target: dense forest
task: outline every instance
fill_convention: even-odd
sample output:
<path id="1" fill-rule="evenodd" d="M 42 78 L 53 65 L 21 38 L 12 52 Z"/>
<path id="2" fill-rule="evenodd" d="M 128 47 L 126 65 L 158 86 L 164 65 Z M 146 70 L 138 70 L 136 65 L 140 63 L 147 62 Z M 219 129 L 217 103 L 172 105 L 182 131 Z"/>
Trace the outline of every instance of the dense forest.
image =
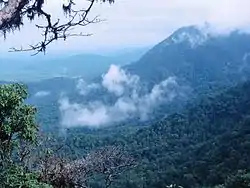
<path id="1" fill-rule="evenodd" d="M 236 31 L 224 36 L 207 35 L 194 26 L 179 28 L 171 35 L 148 51 L 137 61 L 121 67 L 121 71 L 125 71 L 127 78 L 135 76 L 138 77 L 140 81 L 135 89 L 138 95 L 142 96 L 149 95 L 153 88 L 171 77 L 175 78 L 176 86 L 169 90 L 175 94 L 174 100 L 167 102 L 162 101 L 157 107 L 150 110 L 149 122 L 137 122 L 138 117 L 132 117 L 127 123 L 132 123 L 143 125 L 151 123 L 165 117 L 165 116 L 184 109 L 189 104 L 196 103 L 197 99 L 203 95 L 219 92 L 226 88 L 248 80 L 250 69 L 249 63 L 250 63 L 249 53 L 250 49 L 250 35 Z M 100 75 L 90 82 L 86 82 L 86 84 L 81 87 L 86 90 L 93 84 L 100 85 L 86 94 L 82 95 L 76 87 L 82 78 L 72 78 L 58 77 L 37 82 L 27 82 L 29 89 L 29 97 L 27 102 L 38 107 L 38 120 L 42 129 L 51 131 L 60 127 L 60 119 L 61 114 L 58 102 L 61 98 L 62 94 L 68 98 L 72 103 L 85 104 L 96 102 L 100 102 L 106 106 L 114 106 L 120 98 L 107 91 L 107 89 L 102 87 L 103 77 Z M 48 93 L 48 96 L 40 97 L 35 96 L 41 91 Z M 188 37 L 176 42 L 172 40 L 187 35 Z M 130 99 L 133 91 L 124 96 Z M 112 125 L 116 127 L 119 122 Z"/>
<path id="2" fill-rule="evenodd" d="M 246 82 L 225 91 L 219 94 L 207 96 L 201 99 L 198 105 L 188 106 L 183 112 L 174 114 L 152 125 L 137 130 L 132 125 L 125 129 L 122 126 L 113 131 L 109 130 L 97 130 L 84 133 L 80 133 L 79 129 L 69 130 L 65 141 L 77 155 L 82 155 L 87 151 L 107 145 L 117 145 L 122 146 L 133 155 L 139 163 L 137 167 L 126 174 L 126 178 L 118 179 L 117 187 L 165 187 L 171 184 L 176 184 L 185 187 L 212 187 L 218 185 L 229 187 L 235 187 L 234 183 L 238 183 L 237 187 L 249 187 L 245 183 L 250 183 L 247 174 L 250 165 L 249 154 L 250 149 L 249 141 L 250 131 L 249 127 L 250 83 Z"/>
<path id="3" fill-rule="evenodd" d="M 193 0 L 168 2 L 164 0 L 155 1 L 79 0 L 48 1 L 42 0 L 0 0 L 0 188 L 250 188 L 250 56 L 249 9 L 250 1 L 229 0 L 217 2 Z M 184 24 L 195 24 L 177 29 L 176 27 Z M 108 18 L 108 22 L 97 25 Z"/>
<path id="4" fill-rule="evenodd" d="M 201 98 L 197 104 L 189 105 L 182 112 L 173 114 L 162 120 L 154 124 L 145 126 L 142 129 L 132 125 L 122 125 L 101 129 L 93 130 L 78 128 L 68 130 L 67 134 L 51 135 L 55 138 L 54 142 L 46 142 L 50 148 L 55 150 L 58 146 L 63 145 L 57 152 L 60 156 L 67 156 L 71 161 L 87 155 L 90 151 L 97 151 L 104 147 L 110 146 L 123 148 L 135 161 L 136 166 L 126 171 L 121 176 L 117 175 L 111 187 L 164 187 L 173 184 L 184 187 L 224 187 L 228 188 L 235 187 L 249 187 L 250 180 L 248 172 L 250 164 L 249 156 L 250 146 L 249 142 L 250 132 L 249 126 L 250 82 L 245 82 L 234 87 L 227 89 L 219 94 L 217 92 Z M 102 181 L 94 181 L 95 178 L 90 183 L 92 187 L 103 187 Z M 0 91 L 6 90 L 5 85 Z"/>
<path id="5" fill-rule="evenodd" d="M 57 188 L 80 187 L 113 187 L 150 188 L 154 187 L 195 188 L 243 188 L 250 187 L 250 141 L 250 85 L 249 76 L 250 68 L 249 63 L 250 35 L 234 32 L 227 36 L 213 36 L 205 35 L 192 26 L 179 29 L 166 39 L 151 49 L 138 61 L 125 66 L 120 69 L 124 77 L 135 76 L 139 77 L 144 88 L 138 92 L 138 96 L 150 96 L 150 91 L 160 86 L 159 82 L 172 76 L 176 76 L 177 87 L 167 88 L 169 92 L 175 91 L 174 100 L 160 103 L 156 108 L 150 109 L 149 118 L 143 122 L 135 116 L 113 124 L 98 127 L 94 127 L 82 125 L 64 128 L 61 124 L 62 115 L 58 102 L 62 93 L 66 94 L 78 108 L 80 102 L 85 104 L 89 101 L 102 100 L 107 103 L 102 104 L 110 105 L 120 98 L 109 93 L 104 88 L 98 89 L 88 95 L 81 95 L 76 88 L 79 78 L 70 78 L 60 77 L 34 82 L 26 82 L 28 89 L 22 85 L 4 81 L 0 83 L 0 113 L 1 137 L 0 158 L 1 179 L 0 187 L 37 187 L 42 188 L 53 187 Z M 100 84 L 103 78 L 99 76 L 94 79 L 94 83 Z M 184 35 L 188 37 L 178 42 L 179 37 Z M 45 96 L 36 97 L 39 92 Z M 193 41 L 189 37 L 197 39 Z"/>

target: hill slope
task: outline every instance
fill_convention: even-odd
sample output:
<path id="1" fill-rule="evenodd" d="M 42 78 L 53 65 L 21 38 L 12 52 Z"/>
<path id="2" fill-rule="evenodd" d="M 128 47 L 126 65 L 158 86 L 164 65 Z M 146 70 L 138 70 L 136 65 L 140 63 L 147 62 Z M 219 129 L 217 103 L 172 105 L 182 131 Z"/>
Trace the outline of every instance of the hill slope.
<path id="1" fill-rule="evenodd" d="M 104 130 L 106 129 L 94 131 L 90 133 L 82 132 L 78 129 L 73 129 L 68 132 L 67 144 L 71 145 L 76 154 L 83 154 L 90 149 L 97 148 L 106 145 L 123 145 L 139 162 L 138 167 L 130 172 L 124 177 L 118 181 L 118 187 L 165 187 L 173 183 L 179 184 L 186 188 L 213 186 L 224 183 L 228 177 L 235 174 L 240 170 L 250 170 L 250 161 L 248 156 L 250 155 L 250 146 L 249 142 L 250 134 L 250 82 L 246 82 L 219 94 L 209 96 L 200 101 L 198 105 L 190 106 L 186 108 L 183 112 L 174 114 L 165 119 L 147 127 L 139 130 L 132 129 L 132 126 L 128 126 L 127 129 L 119 129 L 112 133 L 112 129 L 108 131 Z"/>
<path id="2" fill-rule="evenodd" d="M 136 106 L 138 101 L 134 102 L 131 98 L 131 86 L 136 92 L 141 89 L 141 96 L 150 96 L 150 92 L 153 91 L 154 86 L 158 86 L 169 78 L 175 77 L 176 84 L 180 90 L 173 88 L 167 94 L 176 91 L 181 94 L 170 101 L 164 102 L 151 108 L 149 118 L 153 120 L 156 120 L 172 113 L 180 111 L 188 102 L 193 103 L 197 98 L 210 92 L 220 91 L 227 87 L 232 86 L 249 79 L 250 71 L 250 35 L 237 32 L 233 32 L 227 35 L 211 35 L 193 26 L 178 29 L 173 34 L 150 50 L 138 61 L 132 64 L 124 66 L 120 69 L 116 68 L 111 70 L 109 79 L 119 79 L 121 78 L 126 80 L 109 80 L 112 86 L 123 88 L 124 91 L 129 91 L 128 96 L 125 101 L 131 101 L 135 104 L 135 109 L 142 108 Z M 99 84 L 99 87 L 83 95 L 79 93 L 78 83 L 84 76 L 77 78 L 55 78 L 33 83 L 28 83 L 31 93 L 30 102 L 38 106 L 41 112 L 42 118 L 47 115 L 46 113 L 52 114 L 52 110 L 54 115 L 52 119 L 60 119 L 60 114 L 58 101 L 64 92 L 66 97 L 67 96 L 72 103 L 85 104 L 101 103 L 105 107 L 113 107 L 120 101 L 124 102 L 124 98 L 118 97 L 108 91 L 102 85 L 103 77 L 100 76 L 93 80 L 93 84 Z M 83 84 L 80 89 L 87 90 L 93 86 L 91 81 Z M 140 78 L 136 88 L 129 82 L 135 78 Z M 129 119 L 137 123 L 139 120 L 128 114 Z M 77 63 L 72 65 L 77 71 L 81 71 Z M 47 119 L 48 125 L 53 124 L 59 125 L 60 122 L 51 122 Z M 121 75 L 115 74 L 111 71 L 115 71 Z M 50 109 L 50 103 L 54 105 Z"/>
<path id="3" fill-rule="evenodd" d="M 13 81 L 24 81 L 31 82 L 40 80 L 45 79 L 49 79 L 55 77 L 75 77 L 80 76 L 86 79 L 92 79 L 100 75 L 104 72 L 107 71 L 110 65 L 114 64 L 122 66 L 136 61 L 144 54 L 147 49 L 134 49 L 130 51 L 119 52 L 107 55 L 87 54 L 78 54 L 74 55 L 66 54 L 61 54 L 54 56 L 47 56 L 29 57 L 15 56 L 12 58 L 0 57 L 0 80 Z"/>
<path id="4" fill-rule="evenodd" d="M 212 86 L 216 86 L 227 85 L 248 79 L 250 74 L 250 35 L 241 33 L 236 31 L 231 33 L 228 35 L 215 35 L 209 34 L 204 31 L 199 29 L 194 26 L 184 27 L 179 29 L 167 38 L 147 52 L 137 63 L 125 66 L 127 70 L 140 76 L 144 81 L 156 83 L 170 76 L 175 76 L 182 82 L 192 87 L 195 91 L 195 93 L 207 89 Z"/>

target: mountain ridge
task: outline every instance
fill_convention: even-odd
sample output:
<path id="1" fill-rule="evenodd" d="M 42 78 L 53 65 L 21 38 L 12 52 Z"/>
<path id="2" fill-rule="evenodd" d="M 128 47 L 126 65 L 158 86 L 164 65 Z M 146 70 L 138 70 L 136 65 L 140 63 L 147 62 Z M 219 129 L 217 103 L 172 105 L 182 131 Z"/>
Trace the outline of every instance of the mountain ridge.
<path id="1" fill-rule="evenodd" d="M 225 88 L 233 86 L 241 82 L 249 79 L 250 73 L 250 35 L 242 33 L 236 32 L 223 36 L 209 36 L 206 41 L 194 48 L 190 44 L 185 41 L 180 43 L 176 43 L 164 45 L 164 41 L 169 41 L 174 36 L 189 32 L 195 35 L 203 35 L 201 30 L 193 26 L 189 27 L 184 27 L 179 29 L 167 38 L 152 48 L 135 63 L 128 65 L 117 67 L 111 73 L 116 75 L 121 74 L 118 78 L 126 79 L 121 82 L 117 82 L 116 86 L 126 90 L 125 85 L 119 86 L 127 79 L 136 77 L 139 78 L 140 84 L 138 87 L 142 88 L 143 96 L 149 96 L 149 94 L 155 86 L 167 79 L 174 78 L 178 88 L 186 88 L 183 92 L 186 96 L 176 98 L 169 103 L 163 103 L 151 110 L 150 118 L 154 121 L 158 119 L 167 116 L 173 112 L 177 112 L 184 108 L 188 104 L 194 103 L 200 96 L 209 94 L 212 91 L 219 91 Z M 43 113 L 50 109 L 48 104 L 53 103 L 53 111 L 57 112 L 55 116 L 59 119 L 60 114 L 58 101 L 62 96 L 66 96 L 71 102 L 81 105 L 89 104 L 97 102 L 108 108 L 120 104 L 115 102 L 122 101 L 124 105 L 128 101 L 133 101 L 130 95 L 120 99 L 112 93 L 108 93 L 107 88 L 103 88 L 102 83 L 103 76 L 99 76 L 95 79 L 88 82 L 82 76 L 73 78 L 57 78 L 45 80 L 40 82 L 28 83 L 31 93 L 29 101 L 33 104 L 39 104 L 39 107 L 47 106 Z M 93 83 L 100 85 L 91 93 L 82 95 L 79 93 L 78 82 L 83 79 L 84 84 L 80 87 L 87 87 Z M 135 105 L 138 104 L 138 101 L 131 104 Z M 136 88 L 136 92 L 139 90 Z"/>

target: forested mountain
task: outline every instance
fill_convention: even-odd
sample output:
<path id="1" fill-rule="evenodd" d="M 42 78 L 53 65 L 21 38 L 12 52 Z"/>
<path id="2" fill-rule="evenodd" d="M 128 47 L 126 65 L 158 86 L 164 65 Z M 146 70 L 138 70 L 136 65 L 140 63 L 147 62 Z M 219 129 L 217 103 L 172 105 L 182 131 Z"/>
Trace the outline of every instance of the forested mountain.
<path id="1" fill-rule="evenodd" d="M 102 59 L 101 62 L 106 61 L 106 72 L 90 81 L 85 79 L 85 75 L 81 75 L 73 78 L 61 77 L 56 77 L 52 79 L 47 79 L 36 82 L 26 82 L 29 89 L 29 97 L 28 102 L 37 106 L 38 110 L 38 119 L 41 126 L 46 128 L 60 127 L 62 122 L 62 115 L 59 102 L 62 98 L 68 98 L 70 102 L 83 106 L 83 109 L 76 111 L 81 114 L 86 112 L 93 116 L 101 110 L 108 111 L 103 116 L 111 120 L 106 121 L 104 125 L 113 125 L 131 123 L 138 125 L 145 125 L 145 123 L 151 123 L 181 110 L 189 103 L 195 103 L 198 98 L 211 92 L 219 92 L 225 88 L 232 86 L 243 81 L 248 80 L 250 73 L 250 60 L 249 56 L 250 50 L 250 35 L 235 31 L 227 35 L 219 35 L 211 34 L 194 26 L 180 28 L 166 39 L 151 49 L 136 62 L 120 67 L 111 66 L 108 70 L 108 66 L 113 63 L 103 56 L 73 56 L 69 58 L 63 58 L 63 63 L 59 60 L 52 63 L 48 60 L 45 64 L 41 63 L 45 69 L 56 72 L 58 65 L 69 65 L 77 71 L 84 71 L 84 68 L 79 67 L 79 63 L 85 67 L 92 63 L 83 64 L 77 61 L 87 57 L 85 60 L 94 63 L 96 59 Z M 125 91 L 121 96 L 117 96 L 112 90 L 110 93 L 109 89 L 121 89 Z M 78 123 L 83 126 L 88 125 L 89 117 L 86 121 Z M 104 85 L 104 76 L 107 75 L 108 85 Z M 99 68 L 87 72 L 100 71 L 105 69 Z M 100 104 L 96 107 L 97 110 L 92 109 L 92 105 Z M 169 80 L 172 80 L 172 86 L 168 86 Z M 145 113 L 147 117 L 140 120 Z M 123 108 L 124 105 L 130 106 L 130 108 Z M 122 54 L 116 56 L 124 58 Z M 110 58 L 115 56 L 110 54 Z M 118 117 L 119 121 L 114 121 Z"/>
<path id="2" fill-rule="evenodd" d="M 226 35 L 221 35 L 211 34 L 194 26 L 180 28 L 166 39 L 158 44 L 150 50 L 138 61 L 120 68 L 112 69 L 102 75 L 110 73 L 115 79 L 125 79 L 123 80 L 111 80 L 116 86 L 121 87 L 128 91 L 133 85 L 137 85 L 133 89 L 132 93 L 127 93 L 126 100 L 128 99 L 137 105 L 138 101 L 131 99 L 132 94 L 135 90 L 139 96 L 149 96 L 155 86 L 159 85 L 170 78 L 175 80 L 175 87 L 171 88 L 167 93 L 173 93 L 174 98 L 171 101 L 163 102 L 150 110 L 149 120 L 156 120 L 172 113 L 181 110 L 185 105 L 189 101 L 195 102 L 197 98 L 210 92 L 220 91 L 227 87 L 232 86 L 243 81 L 248 80 L 250 73 L 250 35 L 236 31 Z M 49 114 L 54 114 L 53 119 L 60 119 L 60 114 L 58 102 L 63 93 L 71 101 L 80 104 L 85 104 L 95 102 L 101 102 L 104 107 L 109 106 L 114 106 L 123 98 L 116 96 L 103 87 L 103 76 L 99 76 L 90 81 L 82 79 L 85 77 L 71 78 L 55 78 L 33 83 L 28 83 L 31 94 L 30 100 L 32 104 L 37 104 L 41 112 L 42 116 L 49 112 Z M 83 96 L 79 91 L 79 85 L 81 90 L 89 91 Z M 136 78 L 140 81 L 135 83 L 129 83 Z M 48 122 L 48 124 L 53 123 L 58 125 L 60 122 Z M 78 84 L 83 80 L 84 84 Z M 54 104 L 52 108 L 50 104 Z M 128 117 L 134 118 L 132 115 Z M 114 73 L 113 71 L 119 71 Z M 51 108 L 53 112 L 50 112 Z"/>
<path id="3" fill-rule="evenodd" d="M 250 167 L 250 146 L 249 142 L 250 134 L 250 83 L 249 79 L 250 71 L 250 35 L 238 32 L 233 32 L 227 35 L 221 35 L 209 34 L 204 31 L 192 26 L 179 29 L 166 39 L 147 52 L 140 60 L 132 64 L 121 67 L 111 66 L 107 73 L 97 77 L 90 82 L 86 82 L 82 77 L 72 78 L 58 77 L 37 82 L 28 82 L 30 96 L 26 102 L 33 104 L 39 109 L 37 119 L 42 131 L 49 132 L 56 141 L 56 145 L 66 146 L 59 151 L 60 155 L 67 156 L 67 159 L 78 159 L 92 151 L 107 146 L 115 146 L 123 148 L 135 159 L 138 165 L 114 181 L 113 187 L 153 188 L 151 187 L 165 188 L 169 185 L 173 184 L 187 188 L 242 188 L 249 187 L 250 183 L 249 173 Z M 142 112 L 149 116 L 148 120 L 141 120 L 140 116 Z M 65 115 L 69 118 L 66 122 L 69 126 L 63 127 L 63 119 Z M 96 180 L 91 187 L 103 187 Z M 66 100 L 64 105 L 59 104 L 64 96 Z M 104 122 L 103 127 L 98 125 L 100 116 L 100 124 Z M 62 111 L 62 107 L 70 110 Z"/>
<path id="4" fill-rule="evenodd" d="M 180 28 L 166 39 L 159 43 L 145 54 L 137 63 L 125 66 L 127 70 L 140 76 L 144 80 L 151 82 L 158 82 L 169 76 L 176 76 L 180 81 L 192 87 L 196 93 L 213 86 L 227 85 L 237 83 L 237 82 L 247 80 L 249 77 L 250 65 L 249 67 L 250 59 L 249 53 L 250 51 L 250 35 L 235 31 L 226 35 L 210 34 L 204 29 L 200 29 L 194 26 Z"/>
<path id="5" fill-rule="evenodd" d="M 173 1 L 159 0 L 155 1 L 109 0 L 69 0 L 58 1 L 48 0 L 0 0 L 0 188 L 250 188 L 250 24 L 249 0 L 236 0 L 214 1 L 205 0 L 181 1 Z M 194 24 L 178 28 L 182 24 Z"/>
<path id="6" fill-rule="evenodd" d="M 136 63 L 125 67 L 127 71 L 140 76 L 143 81 L 154 84 L 170 76 L 176 76 L 178 81 L 182 85 L 189 85 L 193 91 L 192 98 L 180 108 L 178 112 L 171 115 L 154 123 L 144 123 L 144 127 L 139 127 L 136 121 L 107 128 L 90 130 L 86 128 L 73 128 L 68 130 L 65 138 L 59 142 L 65 141 L 74 152 L 73 158 L 85 154 L 90 150 L 109 145 L 121 145 L 133 155 L 138 162 L 138 166 L 117 181 L 114 187 L 165 187 L 171 184 L 176 184 L 186 188 L 201 187 L 213 187 L 217 186 L 230 188 L 235 187 L 248 187 L 249 180 L 247 174 L 250 167 L 249 154 L 249 136 L 250 82 L 240 83 L 248 80 L 249 72 L 249 64 L 250 40 L 249 35 L 235 32 L 227 36 L 215 36 L 205 35 L 193 27 L 181 28 L 169 38 L 151 50 Z M 179 35 L 188 36 L 188 40 L 177 40 Z M 166 113 L 168 105 L 164 106 L 157 112 Z M 194 35 L 199 35 L 193 40 Z"/>
<path id="7" fill-rule="evenodd" d="M 180 28 L 166 39 L 161 42 L 151 49 L 136 62 L 121 67 L 129 73 L 137 75 L 142 81 L 151 86 L 164 80 L 171 76 L 176 77 L 179 83 L 188 86 L 198 93 L 214 87 L 233 85 L 248 79 L 250 70 L 249 62 L 250 64 L 250 35 L 236 31 L 226 35 L 209 34 L 205 31 L 194 26 Z M 37 89 L 41 84 L 41 90 L 43 90 L 48 82 L 53 86 L 54 79 L 47 80 L 35 83 Z M 78 63 L 69 58 L 64 60 L 66 64 L 76 65 L 78 71 L 84 68 L 79 68 Z M 58 86 L 56 78 L 54 84 Z M 57 63 L 53 64 L 50 66 L 57 66 Z M 75 58 L 82 57 L 80 56 L 72 56 Z M 114 61 L 109 61 L 109 66 Z M 79 77 L 84 78 L 84 75 L 79 75 Z M 83 66 L 89 66 L 89 62 L 86 64 Z M 97 75 L 96 81 L 100 81 Z M 124 57 L 127 55 L 119 55 Z M 62 82 L 60 86 L 64 86 Z M 49 85 L 48 89 L 52 89 Z M 100 74 L 106 73 L 104 71 Z M 123 57 L 119 60 L 122 61 Z M 67 92 L 67 86 L 65 90 Z"/>
<path id="8" fill-rule="evenodd" d="M 250 82 L 246 82 L 223 92 L 219 94 L 212 94 L 200 100 L 199 104 L 189 106 L 183 111 L 172 115 L 154 124 L 139 130 L 131 125 L 124 128 L 113 128 L 114 132 L 110 130 L 103 129 L 90 132 L 78 131 L 82 129 L 72 129 L 68 130 L 67 137 L 65 141 L 70 146 L 76 155 L 83 155 L 89 150 L 101 147 L 105 145 L 121 145 L 127 149 L 138 161 L 139 165 L 117 181 L 117 187 L 166 187 L 167 185 L 174 184 L 180 185 L 186 188 L 201 187 L 212 187 L 221 184 L 221 187 L 242 187 L 250 181 L 245 175 L 250 168 L 250 159 L 249 161 L 250 149 L 249 141 L 250 135 Z M 233 179 L 233 175 L 238 178 Z M 242 176 L 238 175 L 239 171 Z"/>

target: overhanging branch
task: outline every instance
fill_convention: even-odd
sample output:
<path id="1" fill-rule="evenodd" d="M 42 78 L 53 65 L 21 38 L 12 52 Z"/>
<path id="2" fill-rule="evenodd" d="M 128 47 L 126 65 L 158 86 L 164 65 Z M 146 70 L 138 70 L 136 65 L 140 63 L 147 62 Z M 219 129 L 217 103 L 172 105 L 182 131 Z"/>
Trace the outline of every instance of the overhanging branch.
<path id="1" fill-rule="evenodd" d="M 75 10 L 74 7 L 75 3 L 71 0 L 69 2 L 67 5 L 63 5 L 63 9 L 67 15 L 67 19 L 66 23 L 62 23 L 60 19 L 56 19 L 58 20 L 54 22 L 51 21 L 53 20 L 51 14 L 47 12 L 43 9 L 44 0 L 10 0 L 5 7 L 0 10 L 0 31 L 3 31 L 5 35 L 7 30 L 14 29 L 14 30 L 22 24 L 23 17 L 26 16 L 31 20 L 33 20 L 38 16 L 45 17 L 46 25 L 41 25 L 35 24 L 36 27 L 42 31 L 43 40 L 34 45 L 30 45 L 30 47 L 26 48 L 11 48 L 9 52 L 32 51 L 37 51 L 32 55 L 35 55 L 41 52 L 45 53 L 47 46 L 56 40 L 61 39 L 65 40 L 70 37 L 81 36 L 89 36 L 92 34 L 75 33 L 71 33 L 72 30 L 77 27 L 84 27 L 94 23 L 98 23 L 102 21 L 97 16 L 92 19 L 88 18 L 89 13 L 93 7 L 94 3 L 98 0 L 87 0 L 89 4 L 86 9 Z M 113 4 L 114 0 L 100 0 L 105 3 L 106 1 Z"/>
<path id="2" fill-rule="evenodd" d="M 2 9 L 0 9 L 0 31 L 1 29 L 4 33 L 5 34 L 7 30 L 13 28 L 13 29 L 20 26 L 21 22 L 21 17 L 20 13 L 21 11 L 25 6 L 28 2 L 28 0 L 8 0 L 8 1 Z"/>

